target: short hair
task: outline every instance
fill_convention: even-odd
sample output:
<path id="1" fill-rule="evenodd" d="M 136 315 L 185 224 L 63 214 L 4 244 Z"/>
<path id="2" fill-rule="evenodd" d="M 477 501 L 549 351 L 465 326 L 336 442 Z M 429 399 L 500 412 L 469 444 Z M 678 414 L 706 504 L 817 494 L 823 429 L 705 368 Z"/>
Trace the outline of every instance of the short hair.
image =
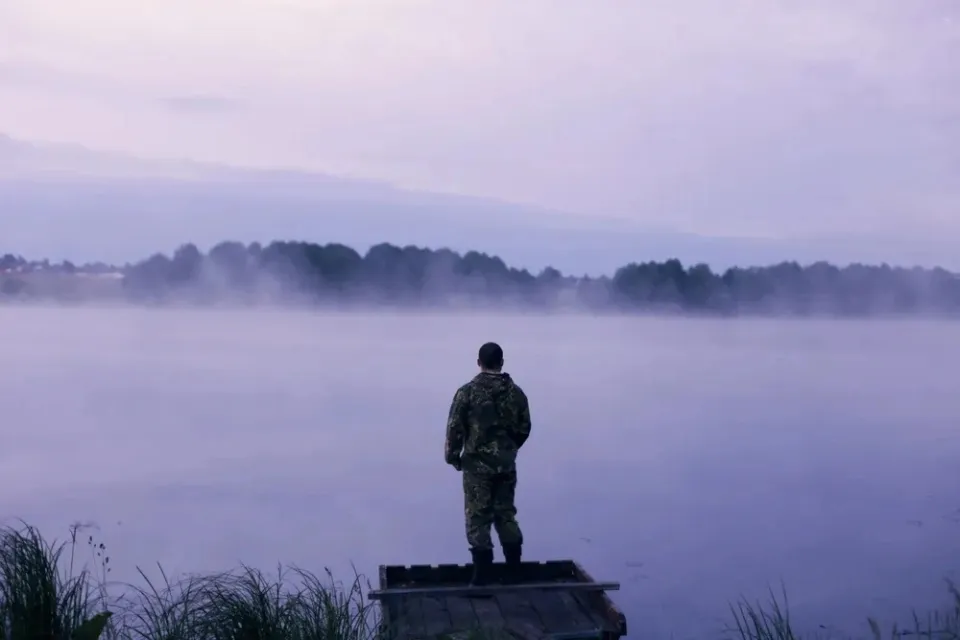
<path id="1" fill-rule="evenodd" d="M 503 365 L 504 360 L 502 348 L 497 344 L 493 342 L 489 342 L 482 345 L 479 350 L 478 359 L 480 364 L 483 368 L 493 370 L 500 369 Z"/>

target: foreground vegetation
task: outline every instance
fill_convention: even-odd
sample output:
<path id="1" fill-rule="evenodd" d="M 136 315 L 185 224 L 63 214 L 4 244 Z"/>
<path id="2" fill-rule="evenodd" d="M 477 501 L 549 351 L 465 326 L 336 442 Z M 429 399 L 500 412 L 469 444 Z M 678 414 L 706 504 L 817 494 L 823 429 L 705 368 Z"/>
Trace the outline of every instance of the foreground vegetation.
<path id="1" fill-rule="evenodd" d="M 62 543 L 48 543 L 37 530 L 27 525 L 0 531 L 0 640 L 375 640 L 383 635 L 377 609 L 362 594 L 368 586 L 359 575 L 349 584 L 339 583 L 327 572 L 323 578 L 295 567 L 281 568 L 271 577 L 246 566 L 234 572 L 169 580 L 161 570 L 162 584 L 153 583 L 141 570 L 142 585 L 116 585 L 109 580 L 110 562 L 104 546 L 77 526 L 70 529 L 70 539 Z M 784 596 L 764 605 L 741 601 L 731 608 L 732 620 L 725 637 L 746 640 L 791 640 L 798 637 L 793 628 Z M 950 640 L 960 638 L 960 592 L 950 585 L 953 607 L 923 616 L 915 616 L 909 627 L 885 629 L 870 619 L 865 634 L 872 638 Z M 471 638 L 510 637 L 494 631 L 469 634 Z"/>
<path id="2" fill-rule="evenodd" d="M 274 242 L 267 245 L 223 242 L 204 253 L 192 244 L 183 245 L 170 256 L 157 254 L 136 264 L 117 267 L 27 261 L 11 254 L 0 256 L 0 297 L 93 297 L 110 296 L 133 301 L 252 301 L 431 306 L 490 304 L 537 308 L 571 307 L 601 311 L 688 312 L 718 314 L 838 315 L 897 314 L 960 315 L 960 276 L 945 270 L 856 265 L 839 267 L 823 262 L 802 266 L 793 261 L 766 267 L 732 268 L 717 273 L 706 264 L 684 265 L 678 260 L 631 263 L 604 277 L 574 277 L 549 267 L 536 274 L 506 265 L 500 258 L 475 251 L 462 254 L 449 250 L 379 244 L 362 253 L 338 243 Z M 123 276 L 115 281 L 90 276 L 101 275 Z M 116 282 L 115 289 L 103 284 Z"/>
<path id="3" fill-rule="evenodd" d="M 162 582 L 158 584 L 141 571 L 142 585 L 122 585 L 110 583 L 110 562 L 103 544 L 88 536 L 84 546 L 80 527 L 73 527 L 68 542 L 48 543 L 35 528 L 9 528 L 0 533 L 0 640 L 247 640 L 367 640 L 376 636 L 378 627 L 375 609 L 364 598 L 360 576 L 348 585 L 336 582 L 329 573 L 322 578 L 294 567 L 278 569 L 277 575 L 269 576 L 248 566 L 234 572 L 204 576 L 188 576 L 172 582 L 161 570 Z M 85 545 L 89 550 L 90 560 L 81 563 Z"/>

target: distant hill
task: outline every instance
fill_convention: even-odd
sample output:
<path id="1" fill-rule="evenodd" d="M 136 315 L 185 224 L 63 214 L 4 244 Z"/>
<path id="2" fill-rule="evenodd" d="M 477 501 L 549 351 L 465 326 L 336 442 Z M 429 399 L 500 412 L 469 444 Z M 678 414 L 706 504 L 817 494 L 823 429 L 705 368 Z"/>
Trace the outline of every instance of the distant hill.
<path id="1" fill-rule="evenodd" d="M 103 260 L 118 263 L 133 261 L 161 246 L 175 246 L 190 240 L 206 250 L 226 236 L 246 242 L 265 242 L 278 238 L 324 241 L 335 238 L 362 251 L 383 240 L 402 245 L 444 246 L 464 252 L 475 248 L 498 255 L 516 266 L 537 270 L 552 264 L 572 273 L 609 274 L 620 265 L 637 259 L 662 260 L 677 257 L 687 262 L 705 262 L 718 269 L 735 264 L 771 264 L 788 258 L 810 263 L 819 260 L 959 265 L 953 247 L 918 247 L 911 253 L 892 249 L 867 237 L 829 238 L 806 242 L 739 238 L 716 238 L 646 228 L 627 222 L 547 211 L 534 207 L 481 198 L 410 191 L 382 183 L 298 171 L 245 169 L 181 160 L 146 160 L 69 145 L 29 143 L 0 136 L 0 250 L 74 261 Z"/>
<path id="2" fill-rule="evenodd" d="M 0 133 L 0 178 L 6 180 L 99 181 L 132 179 L 150 181 L 179 180 L 196 182 L 227 183 L 251 182 L 280 185 L 321 186 L 340 193 L 367 194 L 395 191 L 389 184 L 329 176 L 294 170 L 249 169 L 183 159 L 144 159 L 123 154 L 89 149 L 81 145 L 72 144 L 25 142 Z"/>
<path id="3" fill-rule="evenodd" d="M 478 245 L 501 251 L 533 266 L 568 254 L 574 263 L 580 254 L 584 270 L 596 271 L 613 266 L 592 255 L 597 246 L 614 237 L 600 222 L 487 199 L 409 191 L 384 183 L 340 178 L 298 171 L 245 169 L 186 161 L 145 160 L 90 150 L 80 146 L 30 144 L 0 136 L 0 249 L 78 260 L 107 259 L 117 262 L 132 260 L 159 245 L 175 245 L 190 239 L 208 247 L 224 236 L 253 241 L 276 237 L 311 238 L 338 237 L 358 246 L 369 246 L 383 237 L 399 243 L 423 242 L 467 249 Z M 544 247 L 542 257 L 529 256 L 531 239 Z"/>

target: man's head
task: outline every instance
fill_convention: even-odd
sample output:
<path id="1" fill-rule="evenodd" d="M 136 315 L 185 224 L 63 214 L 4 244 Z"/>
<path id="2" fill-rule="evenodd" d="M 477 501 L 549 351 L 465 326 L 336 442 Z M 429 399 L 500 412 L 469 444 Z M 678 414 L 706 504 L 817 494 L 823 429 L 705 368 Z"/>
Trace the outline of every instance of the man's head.
<path id="1" fill-rule="evenodd" d="M 489 342 L 482 345 L 479 350 L 478 359 L 477 363 L 482 371 L 493 372 L 499 372 L 503 369 L 504 360 L 502 348 L 497 343 Z"/>

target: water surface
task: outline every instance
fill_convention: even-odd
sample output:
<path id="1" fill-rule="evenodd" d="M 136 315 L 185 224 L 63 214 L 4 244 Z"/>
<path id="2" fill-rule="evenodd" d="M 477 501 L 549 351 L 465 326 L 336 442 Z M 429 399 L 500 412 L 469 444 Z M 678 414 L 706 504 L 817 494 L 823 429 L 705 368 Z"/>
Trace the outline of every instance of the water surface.
<path id="1" fill-rule="evenodd" d="M 118 579 L 133 579 L 135 565 L 177 572 L 225 569 L 243 561 L 269 570 L 280 560 L 348 576 L 351 562 L 370 576 L 378 564 L 466 562 L 459 477 L 441 461 L 446 412 L 456 387 L 473 375 L 477 346 L 491 338 L 505 346 L 507 367 L 531 397 L 534 433 L 521 455 L 518 503 L 529 559 L 577 558 L 599 579 L 624 583 L 616 597 L 637 637 L 704 637 L 723 628 L 729 600 L 787 584 L 794 614 L 802 623 L 857 629 L 866 613 L 887 617 L 940 601 L 960 558 L 960 428 L 960 325 L 922 321 L 731 321 L 555 316 L 328 314 L 299 312 L 20 308 L 0 308 L 0 404 L 3 408 L 0 455 L 0 518 L 22 517 L 61 538 L 72 521 L 96 521 Z"/>

